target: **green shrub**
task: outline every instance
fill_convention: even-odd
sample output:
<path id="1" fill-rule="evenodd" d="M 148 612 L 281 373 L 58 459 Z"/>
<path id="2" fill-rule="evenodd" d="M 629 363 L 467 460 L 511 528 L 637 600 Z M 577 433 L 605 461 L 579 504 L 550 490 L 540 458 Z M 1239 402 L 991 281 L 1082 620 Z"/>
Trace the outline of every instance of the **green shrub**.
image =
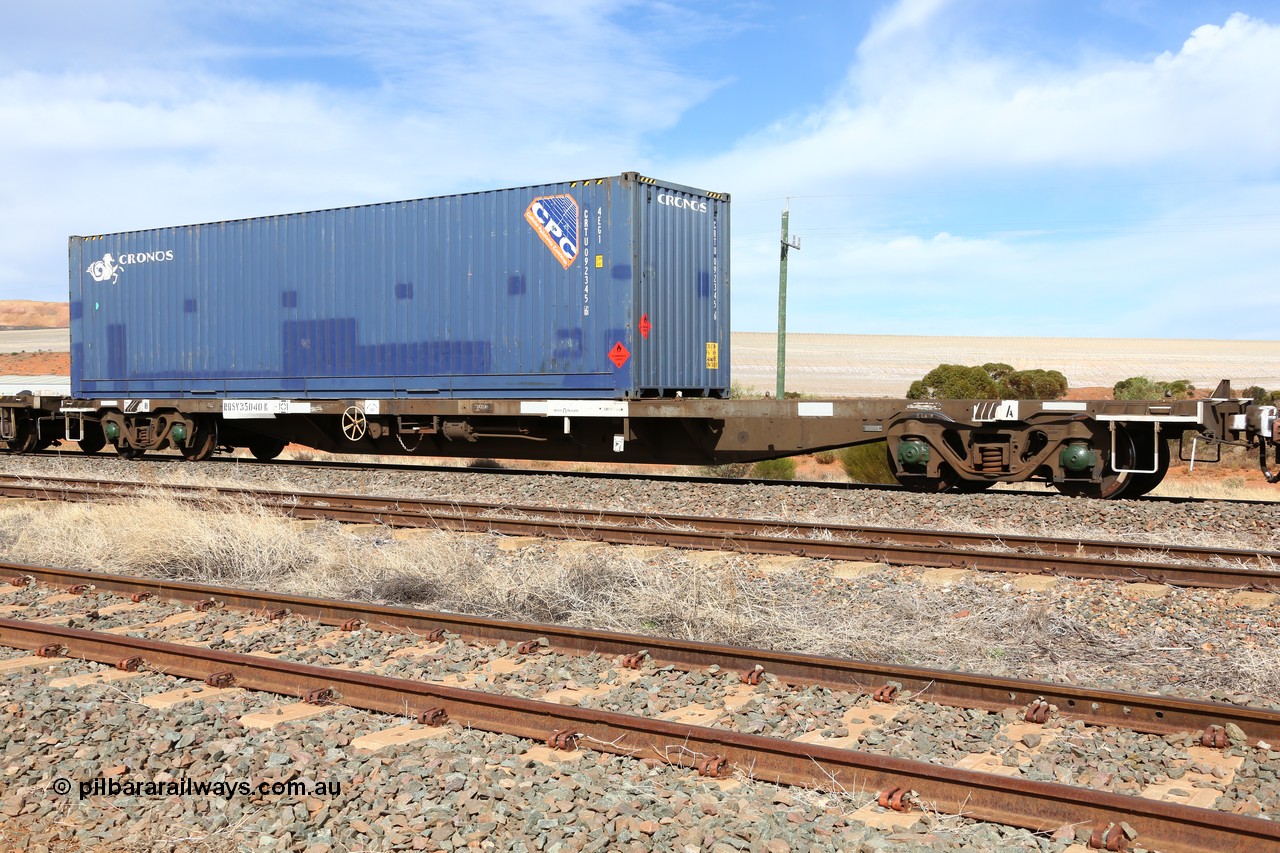
<path id="1" fill-rule="evenodd" d="M 821 465 L 829 465 L 834 463 L 837 459 L 837 455 L 835 451 L 826 450 L 824 451 L 820 451 L 814 454 L 814 458 L 817 463 Z"/>
<path id="2" fill-rule="evenodd" d="M 1113 387 L 1113 397 L 1118 400 L 1154 400 L 1168 397 L 1177 398 L 1188 398 L 1194 395 L 1194 386 L 1187 380 L 1183 379 L 1166 382 L 1152 380 L 1146 377 L 1132 377 L 1116 383 Z"/>
<path id="3" fill-rule="evenodd" d="M 1069 386 L 1066 377 L 1057 370 L 1034 369 L 1019 371 L 1004 363 L 988 363 L 979 367 L 947 364 L 940 365 L 910 386 L 906 397 L 913 399 L 1057 399 L 1066 395 Z"/>
<path id="4" fill-rule="evenodd" d="M 796 466 L 794 459 L 788 458 L 780 458 L 756 462 L 751 469 L 751 476 L 755 478 L 779 480 L 795 480 Z"/>
<path id="5" fill-rule="evenodd" d="M 839 451 L 840 462 L 846 474 L 855 482 L 873 484 L 893 484 L 897 482 L 889 465 L 887 454 L 887 445 L 884 440 L 844 448 Z"/>
<path id="6" fill-rule="evenodd" d="M 997 395 L 999 385 L 983 367 L 972 367 L 950 364 L 942 364 L 911 385 L 907 394 L 908 399 L 994 399 Z"/>
<path id="7" fill-rule="evenodd" d="M 1059 399 L 1067 394 L 1068 384 L 1066 377 L 1057 370 L 1030 369 L 1023 371 L 1014 371 L 1006 375 L 1002 383 L 1001 398 L 1012 399 Z"/>
<path id="8" fill-rule="evenodd" d="M 1260 386 L 1255 385 L 1244 389 L 1243 391 L 1234 392 L 1239 397 L 1252 398 L 1257 405 L 1280 405 L 1280 390 L 1269 392 Z"/>

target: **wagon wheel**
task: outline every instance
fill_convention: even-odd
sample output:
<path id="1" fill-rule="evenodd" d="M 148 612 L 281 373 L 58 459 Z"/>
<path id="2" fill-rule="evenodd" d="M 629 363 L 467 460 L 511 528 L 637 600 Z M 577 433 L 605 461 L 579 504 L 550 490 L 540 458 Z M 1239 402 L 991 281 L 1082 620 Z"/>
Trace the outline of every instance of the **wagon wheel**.
<path id="1" fill-rule="evenodd" d="M 1131 475 L 1128 471 L 1116 472 L 1113 467 L 1112 460 L 1108 458 L 1103 470 L 1100 483 L 1066 481 L 1054 484 L 1055 488 L 1063 494 L 1072 497 L 1083 497 L 1099 499 L 1116 499 L 1128 496 L 1135 475 Z M 1121 441 L 1117 443 L 1116 452 L 1119 467 L 1127 469 L 1132 468 L 1137 454 L 1132 437 L 1126 430 L 1120 433 Z"/>
<path id="2" fill-rule="evenodd" d="M 367 431 L 367 420 L 364 410 L 357 406 L 349 406 L 342 415 L 341 426 L 344 435 L 350 442 L 357 442 L 365 436 Z"/>
<path id="3" fill-rule="evenodd" d="M 895 474 L 895 478 L 901 486 L 909 491 L 925 493 L 940 493 L 948 491 L 961 480 L 958 474 L 948 463 L 942 462 L 939 467 L 939 475 L 935 477 L 907 476 L 900 477 Z M 890 471 L 895 472 L 894 458 L 894 452 L 886 447 L 887 463 Z"/>
<path id="4" fill-rule="evenodd" d="M 252 455 L 260 461 L 269 461 L 278 457 L 286 445 L 284 441 L 269 436 L 257 436 L 252 439 L 248 446 Z"/>
<path id="5" fill-rule="evenodd" d="M 202 461 L 212 456 L 217 446 L 216 426 L 206 418 L 195 417 L 193 421 L 193 430 L 186 443 L 179 446 L 179 450 L 184 458 L 189 461 Z"/>
<path id="6" fill-rule="evenodd" d="M 1168 441 L 1163 439 L 1158 439 L 1156 450 L 1156 471 L 1151 473 L 1139 473 L 1131 475 L 1131 483 L 1123 495 L 1127 498 L 1136 498 L 1147 494 L 1159 485 L 1167 473 L 1170 465 L 1171 457 Z"/>
<path id="7" fill-rule="evenodd" d="M 96 454 L 106 446 L 106 440 L 100 425 L 86 422 L 82 428 L 81 438 L 78 443 L 80 451 L 88 455 Z"/>
<path id="8" fill-rule="evenodd" d="M 34 428 L 34 423 L 27 418 L 17 419 L 14 425 L 15 437 L 6 442 L 8 452 L 19 454 L 31 452 L 37 449 L 38 437 Z"/>

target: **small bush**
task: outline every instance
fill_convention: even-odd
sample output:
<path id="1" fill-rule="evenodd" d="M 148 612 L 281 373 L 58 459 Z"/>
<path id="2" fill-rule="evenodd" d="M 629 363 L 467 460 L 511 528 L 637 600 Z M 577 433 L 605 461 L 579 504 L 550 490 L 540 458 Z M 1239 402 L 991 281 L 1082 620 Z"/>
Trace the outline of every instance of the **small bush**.
<path id="1" fill-rule="evenodd" d="M 843 448 L 839 453 L 841 464 L 849 478 L 855 482 L 873 484 L 893 484 L 897 482 L 889 465 L 887 454 L 887 443 L 882 440 L 865 444 Z"/>
<path id="2" fill-rule="evenodd" d="M 1113 387 L 1113 397 L 1118 400 L 1153 400 L 1167 398 L 1188 398 L 1194 395 L 1194 386 L 1187 380 L 1183 379 L 1166 382 L 1152 380 L 1147 377 L 1132 377 L 1116 383 Z"/>
<path id="3" fill-rule="evenodd" d="M 1018 371 L 1003 363 L 988 363 L 979 367 L 947 364 L 940 365 L 910 386 L 906 397 L 913 399 L 1058 399 L 1066 395 L 1068 388 L 1067 378 L 1059 371 L 1036 369 Z"/>
<path id="4" fill-rule="evenodd" d="M 932 370 L 921 379 L 912 383 L 907 394 L 908 399 L 992 399 L 996 397 L 999 385 L 982 367 L 969 367 L 961 365 L 944 364 Z"/>
<path id="5" fill-rule="evenodd" d="M 790 458 L 781 458 L 761 461 L 754 464 L 751 469 L 751 476 L 756 478 L 778 480 L 794 480 L 796 473 L 796 465 L 794 460 Z"/>
<path id="6" fill-rule="evenodd" d="M 1068 388 L 1067 378 L 1060 372 L 1055 370 L 1032 369 L 1023 371 L 1015 371 L 1008 374 L 1002 384 L 1002 398 L 1026 400 L 1039 399 L 1058 399 L 1066 395 Z"/>
<path id="7" fill-rule="evenodd" d="M 834 463 L 837 459 L 837 455 L 835 451 L 826 450 L 828 451 L 820 451 L 814 454 L 814 458 L 817 463 L 821 465 L 829 465 Z"/>
<path id="8" fill-rule="evenodd" d="M 731 383 L 728 393 L 728 399 L 761 399 L 767 395 L 755 388 L 744 386 L 735 381 Z"/>
<path id="9" fill-rule="evenodd" d="M 704 476 L 720 478 L 742 478 L 747 476 L 752 467 L 751 463 L 729 463 L 716 466 L 707 466 L 701 469 Z"/>
<path id="10" fill-rule="evenodd" d="M 1280 405 L 1280 390 L 1270 392 L 1260 386 L 1255 385 L 1235 393 L 1240 397 L 1253 399 L 1256 404 L 1261 405 Z"/>

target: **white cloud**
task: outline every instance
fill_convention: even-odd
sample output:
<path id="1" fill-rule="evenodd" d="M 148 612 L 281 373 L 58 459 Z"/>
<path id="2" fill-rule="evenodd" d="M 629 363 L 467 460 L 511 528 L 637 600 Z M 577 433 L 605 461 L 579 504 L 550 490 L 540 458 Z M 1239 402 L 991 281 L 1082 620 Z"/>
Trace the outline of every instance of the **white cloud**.
<path id="1" fill-rule="evenodd" d="M 1280 299 L 1280 87 L 1280 27 L 1241 15 L 1197 28 L 1178 49 L 1144 59 L 1091 55 L 1061 66 L 958 48 L 948 39 L 958 21 L 946 3 L 903 2 L 886 15 L 861 46 L 846 88 L 820 110 L 776 123 L 719 158 L 687 167 L 716 187 L 735 191 L 735 234 L 735 316 L 740 328 L 771 329 L 777 277 L 776 218 L 784 196 L 795 197 L 791 222 L 795 234 L 817 233 L 790 262 L 791 327 L 817 331 L 946 333 L 958 327 L 997 335 L 1013 326 L 1046 334 L 1265 337 L 1275 332 L 1258 311 L 1205 311 L 1205 293 L 1273 308 Z M 1020 186 L 1047 185 L 1042 205 L 1028 188 L 1018 209 L 983 200 Z"/>
<path id="2" fill-rule="evenodd" d="M 941 48 L 933 65 L 909 77 L 882 74 L 882 68 L 897 61 L 892 51 L 883 47 L 854 69 L 848 87 L 819 113 L 775 123 L 766 133 L 747 140 L 712 165 L 724 184 L 729 177 L 750 173 L 749 163 L 767 158 L 776 165 L 770 194 L 785 194 L 785 189 L 812 191 L 833 181 L 902 179 L 919 181 L 960 169 L 989 172 L 1031 168 L 1110 169 L 1180 166 L 1197 175 L 1241 175 L 1280 167 L 1280 28 L 1236 14 L 1221 26 L 1201 26 L 1177 53 L 1166 53 L 1150 61 L 1098 60 L 1073 68 L 1047 69 L 993 57 L 949 58 Z"/>
<path id="3" fill-rule="evenodd" d="M 613 173 L 640 160 L 644 133 L 670 124 L 715 84 L 680 72 L 653 44 L 652 31 L 626 32 L 616 19 L 620 5 L 587 1 L 558 5 L 384 2 L 331 6 L 303 15 L 287 3 L 243 4 L 239 13 L 268 32 L 292 25 L 287 44 L 222 44 L 202 31 L 212 11 L 135 7 L 98 31 L 75 23 L 60 36 L 46 15 L 23 14 L 43 53 L 9 29 L 0 46 L 14 49 L 0 65 L 0 153 L 8 167 L 0 195 L 9 211 L 0 230 L 0 297 L 65 298 L 66 235 L 132 229 Z M 257 76 L 246 69 L 282 53 L 314 59 L 320 69 L 308 82 Z M 358 87 L 323 79 L 326 61 L 369 69 L 377 85 Z M 706 21 L 680 12 L 690 31 Z M 651 28 L 671 23 L 660 6 Z"/>

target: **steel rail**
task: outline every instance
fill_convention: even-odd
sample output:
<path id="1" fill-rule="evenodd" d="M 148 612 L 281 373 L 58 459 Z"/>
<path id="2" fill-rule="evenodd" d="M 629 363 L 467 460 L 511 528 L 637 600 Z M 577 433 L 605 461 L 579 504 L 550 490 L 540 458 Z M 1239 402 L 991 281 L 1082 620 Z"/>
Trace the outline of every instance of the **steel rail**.
<path id="1" fill-rule="evenodd" d="M 1141 844 L 1172 852 L 1206 853 L 1280 844 L 1280 824 L 1267 820 L 1054 783 L 1015 778 L 824 746 L 483 692 L 385 676 L 294 663 L 251 655 L 0 618 L 0 644 L 26 649 L 60 645 L 64 655 L 107 663 L 141 658 L 146 669 L 199 680 L 229 672 L 236 686 L 298 697 L 316 690 L 332 690 L 342 705 L 393 714 L 416 714 L 440 707 L 461 726 L 543 740 L 565 732 L 599 752 L 654 758 L 681 766 L 714 757 L 760 781 L 794 785 L 888 790 L 907 787 L 932 808 L 973 818 L 1044 831 L 1089 822 L 1099 830 L 1124 820 L 1136 831 Z"/>
<path id="2" fill-rule="evenodd" d="M 158 598 L 190 604 L 212 600 L 227 608 L 252 612 L 284 611 L 331 626 L 356 620 L 374 629 L 421 634 L 441 629 L 469 640 L 516 643 L 544 637 L 555 651 L 623 657 L 643 651 L 653 665 L 692 669 L 718 665 L 726 670 L 750 672 L 759 667 L 790 685 L 813 685 L 868 694 L 891 682 L 899 683 L 901 696 L 952 706 L 992 711 L 1026 707 L 1040 699 L 1058 707 L 1060 714 L 1098 726 L 1110 725 L 1154 734 L 1201 733 L 1213 726 L 1237 725 L 1250 741 L 1280 742 L 1280 711 L 1211 702 L 915 667 L 895 666 L 847 659 L 544 624 L 507 621 L 397 607 L 67 569 L 0 563 L 0 583 L 9 578 L 27 578 L 49 586 L 68 587 L 90 584 L 94 589 L 124 595 L 146 590 Z"/>
<path id="3" fill-rule="evenodd" d="M 1199 546 L 959 531 L 889 527 L 823 522 L 791 521 L 538 506 L 499 503 L 261 490 L 233 487 L 165 485 L 164 490 L 187 494 L 213 493 L 256 499 L 268 498 L 275 505 L 332 511 L 348 509 L 429 515 L 440 512 L 478 517 L 500 513 L 547 518 L 565 523 L 591 523 L 625 527 L 695 527 L 700 530 L 735 535 L 764 535 L 784 532 L 801 539 L 821 535 L 873 544 L 883 543 L 965 549 L 998 547 L 1072 556 L 1114 559 L 1155 554 L 1192 562 L 1203 562 L 1215 559 L 1240 563 L 1271 561 L 1280 562 L 1280 551 L 1264 549 L 1216 548 Z M 68 486 L 71 490 L 86 484 L 100 485 L 104 493 L 117 494 L 130 488 L 147 488 L 144 484 L 128 481 L 84 481 L 73 478 L 0 475 L 0 495 L 28 496 L 41 488 L 28 484 L 31 479 Z"/>
<path id="4" fill-rule="evenodd" d="M 373 523 L 402 528 L 433 527 L 452 530 L 574 539 L 614 544 L 654 544 L 670 547 L 841 560 L 867 560 L 891 565 L 966 569 L 1208 588 L 1245 589 L 1280 592 L 1280 570 L 1205 566 L 1102 558 L 1077 553 L 1092 547 L 1120 551 L 1160 551 L 1160 545 L 1137 546 L 1088 540 L 1022 538 L 1026 544 L 1051 549 L 1056 553 L 978 550 L 955 546 L 954 541 L 967 537 L 974 543 L 981 534 L 965 534 L 948 531 L 905 531 L 824 524 L 699 518 L 694 516 L 631 513 L 392 498 L 325 495 L 200 486 L 164 486 L 165 490 L 193 499 L 211 494 L 249 498 L 295 517 Z M 0 482 L 0 495 L 80 500 L 146 490 L 146 484 L 106 481 L 84 482 L 41 477 L 49 486 Z M 857 536 L 915 538 L 919 544 L 766 534 L 762 530 L 784 530 Z M 1247 560 L 1280 559 L 1280 552 L 1198 548 L 1194 553 Z M 992 535 L 987 543 L 1002 543 L 1018 538 Z M 486 512 L 519 513 L 520 518 L 490 516 Z"/>
<path id="5" fill-rule="evenodd" d="M 203 461 L 207 464 L 235 467 L 243 465 L 312 470 L 322 472 L 347 471 L 396 471 L 426 474 L 437 473 L 468 473 L 504 477 L 568 477 L 587 480 L 610 480 L 741 486 L 747 484 L 824 490 L 834 492 L 870 492 L 911 493 L 899 484 L 880 484 L 797 479 L 779 480 L 755 477 L 723 477 L 661 473 L 638 473 L 607 471 L 580 471 L 510 468 L 504 459 L 504 467 L 469 469 L 453 465 L 431 464 L 424 462 L 399 462 L 307 461 L 290 459 L 254 460 L 246 458 L 218 455 Z M 1276 503 L 1265 499 L 1254 500 L 1243 498 L 1205 498 L 1148 494 L 1132 499 L 1152 504 L 1191 504 L 1208 503 L 1234 505 L 1263 505 Z M 1019 496 L 1052 499 L 1065 497 L 1042 481 L 1022 481 L 1002 484 L 1009 486 L 1043 486 L 1047 490 L 1003 489 L 994 493 L 1003 496 Z M 74 458 L 81 461 L 104 461 L 111 465 L 118 460 L 108 455 L 86 455 L 79 451 L 54 449 L 20 454 L 27 458 Z M 187 461 L 176 454 L 156 454 L 120 463 L 130 465 L 187 465 Z"/>

